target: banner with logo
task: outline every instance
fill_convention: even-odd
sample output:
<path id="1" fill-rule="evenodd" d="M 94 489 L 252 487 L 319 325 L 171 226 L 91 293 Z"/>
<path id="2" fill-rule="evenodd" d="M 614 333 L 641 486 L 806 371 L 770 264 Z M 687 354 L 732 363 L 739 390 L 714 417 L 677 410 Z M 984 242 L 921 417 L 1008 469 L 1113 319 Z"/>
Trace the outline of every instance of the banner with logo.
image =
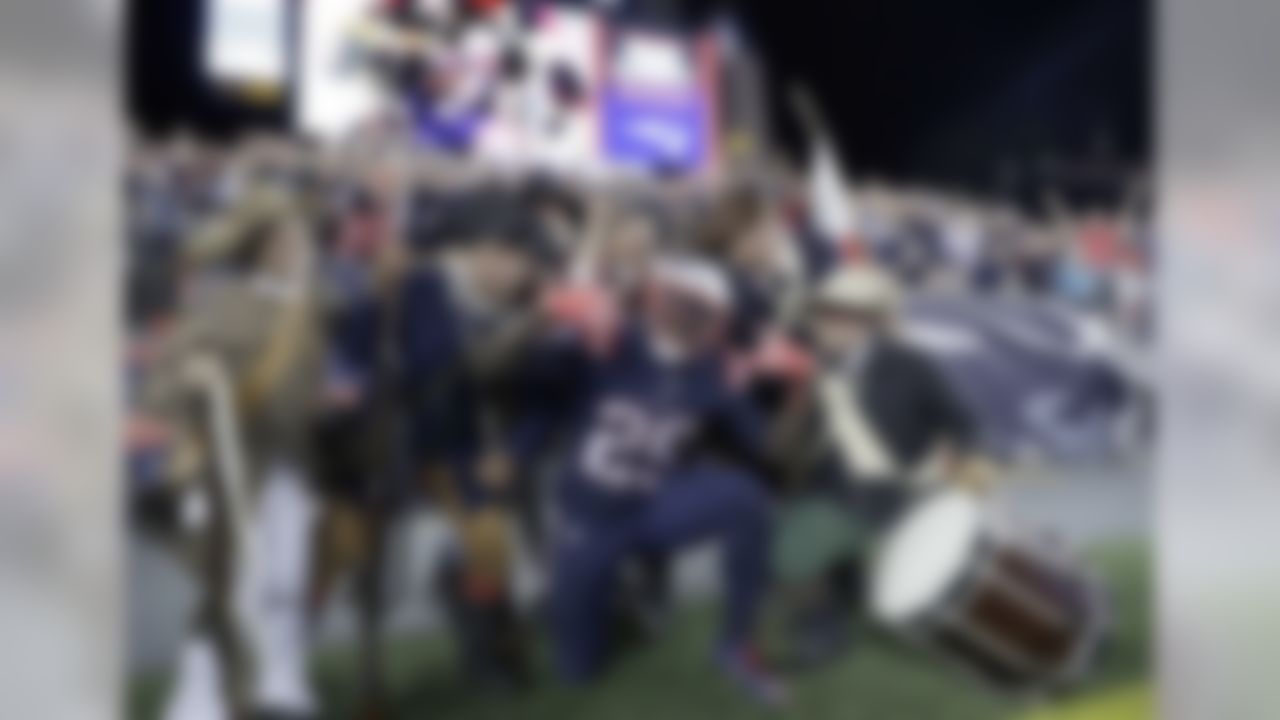
<path id="1" fill-rule="evenodd" d="M 702 172 L 714 167 L 717 157 L 716 77 L 717 73 L 713 39 L 709 36 L 694 39 L 642 30 L 613 29 L 606 34 L 603 44 L 604 83 L 599 98 L 602 153 L 610 164 L 637 169 L 668 172 Z"/>

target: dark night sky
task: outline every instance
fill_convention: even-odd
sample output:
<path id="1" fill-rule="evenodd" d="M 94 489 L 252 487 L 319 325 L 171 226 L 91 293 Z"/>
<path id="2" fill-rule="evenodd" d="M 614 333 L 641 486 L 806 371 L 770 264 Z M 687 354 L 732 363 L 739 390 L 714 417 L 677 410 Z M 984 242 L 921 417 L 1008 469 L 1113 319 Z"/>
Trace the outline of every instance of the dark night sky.
<path id="1" fill-rule="evenodd" d="M 848 163 L 859 174 L 957 185 L 982 190 L 1000 190 L 1011 178 L 1048 174 L 1050 163 L 1071 158 L 1076 176 L 1100 165 L 1145 166 L 1151 153 L 1151 0 L 1078 0 L 1046 3 L 1006 0 L 741 0 L 732 4 L 762 56 L 775 86 L 800 80 L 812 89 L 837 132 Z M 214 131 L 231 129 L 242 121 L 241 111 L 210 92 L 197 74 L 199 5 L 196 0 L 133 0 L 128 60 L 130 114 L 156 128 L 190 123 Z M 695 15 L 723 1 L 648 0 L 669 14 Z M 796 132 L 780 93 L 770 108 L 785 141 L 796 148 Z M 256 119 L 276 122 L 281 118 L 266 112 Z"/>
<path id="2" fill-rule="evenodd" d="M 775 80 L 801 79 L 814 88 L 839 135 L 850 166 L 866 173 L 905 179 L 924 178 L 988 188 L 1012 165 L 1025 175 L 1028 165 L 1042 166 L 1046 155 L 1142 166 L 1150 155 L 1150 7 L 1144 0 L 1078 0 L 1055 3 L 996 0 L 949 2 L 922 0 L 811 2 L 759 0 L 745 4 L 748 28 L 768 57 Z"/>

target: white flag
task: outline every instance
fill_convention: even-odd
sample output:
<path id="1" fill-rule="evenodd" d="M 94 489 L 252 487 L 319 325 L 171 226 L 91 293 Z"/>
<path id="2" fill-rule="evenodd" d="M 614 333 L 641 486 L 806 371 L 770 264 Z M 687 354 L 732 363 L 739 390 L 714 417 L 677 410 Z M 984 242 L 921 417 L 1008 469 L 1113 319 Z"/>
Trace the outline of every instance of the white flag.
<path id="1" fill-rule="evenodd" d="M 819 136 L 814 138 L 814 149 L 810 160 L 809 179 L 809 204 L 812 220 L 819 231 L 832 242 L 845 242 L 853 239 L 856 232 L 856 216 L 849 192 L 849 187 L 844 177 L 834 145 L 825 137 Z"/>
<path id="2" fill-rule="evenodd" d="M 802 87 L 796 86 L 792 92 L 793 105 L 805 130 L 811 139 L 808 197 L 810 215 L 816 229 L 832 243 L 842 244 L 856 240 L 857 219 L 848 185 L 840 163 L 838 150 L 812 96 Z"/>

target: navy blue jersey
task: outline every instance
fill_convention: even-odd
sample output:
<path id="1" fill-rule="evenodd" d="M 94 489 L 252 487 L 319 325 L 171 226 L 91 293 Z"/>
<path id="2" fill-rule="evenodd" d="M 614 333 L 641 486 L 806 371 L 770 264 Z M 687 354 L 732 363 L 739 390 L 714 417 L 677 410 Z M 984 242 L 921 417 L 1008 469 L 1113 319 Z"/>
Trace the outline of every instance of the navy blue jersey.
<path id="1" fill-rule="evenodd" d="M 380 362 L 383 316 L 371 269 L 364 263 L 344 258 L 332 258 L 325 265 L 325 278 L 331 305 L 329 316 L 329 370 L 342 375 L 365 390 L 369 390 L 380 373 Z"/>
<path id="2" fill-rule="evenodd" d="M 658 358 L 646 333 L 633 327 L 624 330 L 609 354 L 593 357 L 574 338 L 560 337 L 534 362 L 542 367 L 542 378 L 535 385 L 544 396 L 528 421 L 537 424 L 537 429 L 516 439 L 516 449 L 526 455 L 537 450 L 547 429 L 559 424 L 569 429 L 569 448 L 557 493 L 568 511 L 606 517 L 652 497 L 698 440 L 714 439 L 747 459 L 760 451 L 763 439 L 762 423 L 753 407 L 729 385 L 719 357 L 705 356 L 678 363 L 665 363 Z"/>
<path id="3" fill-rule="evenodd" d="M 415 272 L 407 279 L 402 289 L 398 311 L 398 369 L 402 400 L 407 406 L 413 445 L 419 461 L 448 463 L 464 474 L 484 446 L 484 414 L 487 407 L 483 390 L 470 375 L 466 361 L 468 345 L 483 323 L 475 314 L 468 312 L 458 300 L 445 273 L 436 267 Z"/>

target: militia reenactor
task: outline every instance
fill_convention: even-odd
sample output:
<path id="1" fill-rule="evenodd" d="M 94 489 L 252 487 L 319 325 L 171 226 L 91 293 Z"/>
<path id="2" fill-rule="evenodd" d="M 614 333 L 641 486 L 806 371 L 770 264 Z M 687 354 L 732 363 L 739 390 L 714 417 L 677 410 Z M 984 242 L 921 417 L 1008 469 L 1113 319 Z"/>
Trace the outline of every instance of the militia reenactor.
<path id="1" fill-rule="evenodd" d="M 303 606 L 310 532 L 308 427 L 320 400 L 319 336 L 311 236 L 303 215 L 286 195 L 257 187 L 237 206 L 196 233 L 184 250 L 188 283 L 172 327 L 158 340 L 144 369 L 140 397 L 142 424 L 165 431 L 147 433 L 142 448 L 161 458 L 150 467 L 183 498 L 181 548 L 199 576 L 200 596 L 166 717 L 245 717 L 250 711 L 305 715 L 315 710 L 307 677 Z"/>

